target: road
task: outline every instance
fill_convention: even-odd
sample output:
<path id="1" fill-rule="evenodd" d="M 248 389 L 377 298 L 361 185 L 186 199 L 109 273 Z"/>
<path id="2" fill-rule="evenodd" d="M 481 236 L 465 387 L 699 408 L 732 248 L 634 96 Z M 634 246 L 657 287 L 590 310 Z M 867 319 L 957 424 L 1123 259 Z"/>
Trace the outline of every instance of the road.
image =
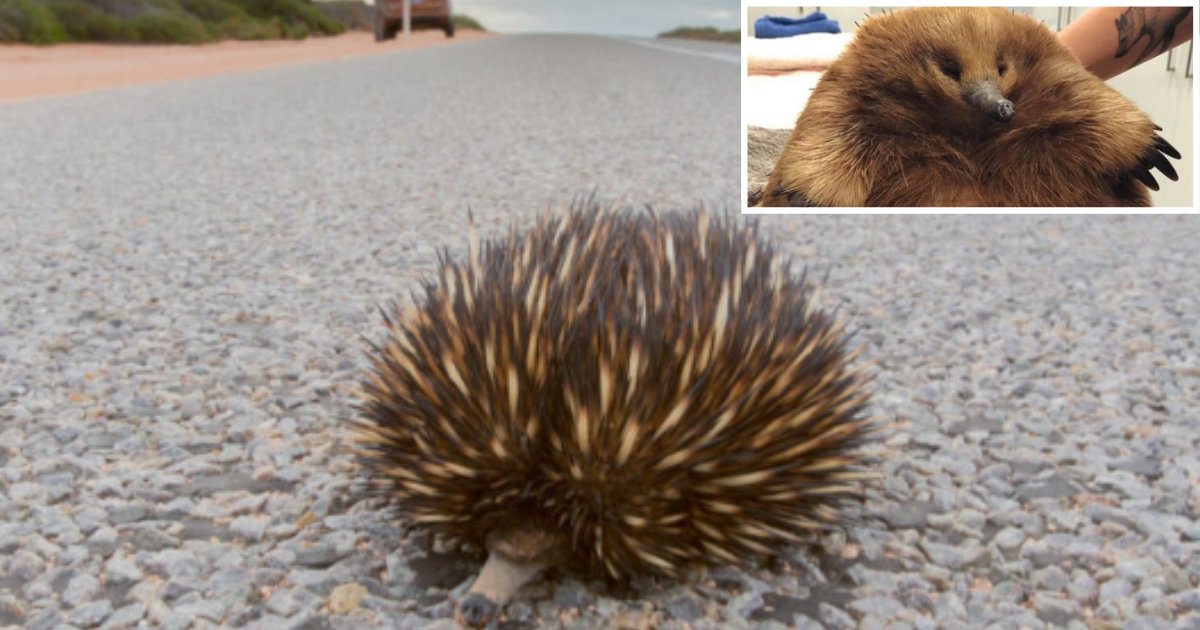
<path id="1" fill-rule="evenodd" d="M 89 96 L 12 104 L 0 110 L 0 127 L 5 137 L 1 202 L 52 213 L 153 212 L 156 217 L 231 210 L 228 201 L 283 212 L 301 206 L 387 208 L 412 218 L 444 213 L 455 215 L 469 206 L 501 214 L 541 209 L 548 202 L 593 189 L 606 196 L 627 196 L 631 202 L 687 206 L 698 202 L 737 208 L 739 81 L 735 64 L 604 37 L 528 35 L 338 62 L 302 65 L 175 84 L 121 89 Z"/>
<path id="2" fill-rule="evenodd" d="M 380 334 L 376 305 L 414 289 L 434 266 L 437 247 L 464 250 L 467 207 L 488 236 L 585 190 L 636 205 L 737 207 L 739 200 L 738 68 L 721 47 L 594 37 L 538 35 L 501 37 L 433 49 L 0 106 L 0 626 L 185 627 L 194 619 L 239 628 L 418 628 L 447 617 L 477 564 L 398 527 L 391 516 L 349 499 L 350 458 L 341 447 L 366 339 Z M 765 231 L 829 282 L 824 295 L 852 321 L 874 367 L 872 411 L 880 424 L 880 472 L 855 521 L 766 565 L 718 569 L 694 585 L 636 581 L 632 592 L 613 592 L 558 576 L 534 586 L 508 608 L 508 627 L 650 627 L 888 627 L 1194 627 L 1200 611 L 1200 436 L 1195 407 L 1200 395 L 1200 288 L 1195 217 L 846 217 L 764 217 Z"/>

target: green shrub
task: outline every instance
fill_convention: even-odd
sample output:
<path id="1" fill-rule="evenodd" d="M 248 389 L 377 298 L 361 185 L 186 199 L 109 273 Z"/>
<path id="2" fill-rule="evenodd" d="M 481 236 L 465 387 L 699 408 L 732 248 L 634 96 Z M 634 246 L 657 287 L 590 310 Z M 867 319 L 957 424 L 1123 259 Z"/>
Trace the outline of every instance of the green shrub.
<path id="1" fill-rule="evenodd" d="M 300 40 L 306 39 L 310 33 L 309 27 L 303 22 L 290 23 L 284 25 L 285 34 L 289 39 Z"/>
<path id="2" fill-rule="evenodd" d="M 315 35 L 335 35 L 347 30 L 343 21 L 327 15 L 310 0 L 0 0 L 0 42 L 20 42 L 46 44 L 69 41 L 199 43 L 224 39 L 302 39 Z M 354 15 L 366 10 L 365 4 L 346 2 L 360 5 Z"/>
<path id="3" fill-rule="evenodd" d="M 49 5 L 72 41 L 124 42 L 138 42 L 138 33 L 130 22 L 106 13 L 78 0 L 56 0 Z"/>
<path id="4" fill-rule="evenodd" d="M 44 45 L 68 41 L 68 35 L 51 10 L 42 3 L 34 0 L 0 0 L 0 6 L 4 6 L 4 13 L 0 14 L 11 20 L 11 24 L 5 31 L 19 33 L 18 40 L 27 43 Z"/>
<path id="5" fill-rule="evenodd" d="M 740 30 L 722 31 L 713 27 L 680 27 L 666 32 L 658 34 L 658 38 L 675 38 L 701 40 L 708 41 L 741 42 L 741 34 Z"/>
<path id="6" fill-rule="evenodd" d="M 374 13 L 375 7 L 364 4 L 361 0 L 334 0 L 313 3 L 326 17 L 341 24 L 348 30 L 372 30 L 374 23 Z"/>
<path id="7" fill-rule="evenodd" d="M 482 31 L 486 31 L 482 24 L 472 17 L 465 15 L 457 14 L 452 17 L 457 28 L 464 29 L 472 29 Z"/>
<path id="8" fill-rule="evenodd" d="M 154 12 L 142 14 L 132 19 L 130 23 L 138 35 L 138 41 L 149 43 L 203 43 L 209 40 L 206 31 L 201 22 L 189 16 L 184 15 Z"/>
<path id="9" fill-rule="evenodd" d="M 303 23 L 313 32 L 325 35 L 333 35 L 342 33 L 346 29 L 343 25 L 327 17 L 308 0 L 243 0 L 242 5 L 250 15 L 262 18 L 278 18 L 289 24 Z"/>
<path id="10" fill-rule="evenodd" d="M 247 18 L 247 12 L 237 4 L 228 0 L 177 0 L 181 8 L 201 20 L 207 22 L 218 23 L 231 18 Z"/>
<path id="11" fill-rule="evenodd" d="M 22 36 L 22 30 L 18 25 L 22 15 L 15 4 L 4 0 L 0 0 L 0 43 L 18 43 L 23 41 Z"/>

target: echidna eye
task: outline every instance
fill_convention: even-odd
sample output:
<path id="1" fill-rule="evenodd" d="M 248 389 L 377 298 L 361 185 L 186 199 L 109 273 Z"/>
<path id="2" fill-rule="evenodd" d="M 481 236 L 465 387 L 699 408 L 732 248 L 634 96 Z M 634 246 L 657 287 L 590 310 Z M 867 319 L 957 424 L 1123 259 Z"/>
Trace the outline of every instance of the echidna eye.
<path id="1" fill-rule="evenodd" d="M 960 80 L 961 70 L 957 62 L 951 59 L 941 59 L 939 62 L 939 68 L 943 74 L 956 81 Z"/>
<path id="2" fill-rule="evenodd" d="M 998 72 L 1001 77 L 1006 73 L 1007 69 L 1007 63 L 1003 61 L 999 61 L 998 66 Z"/>

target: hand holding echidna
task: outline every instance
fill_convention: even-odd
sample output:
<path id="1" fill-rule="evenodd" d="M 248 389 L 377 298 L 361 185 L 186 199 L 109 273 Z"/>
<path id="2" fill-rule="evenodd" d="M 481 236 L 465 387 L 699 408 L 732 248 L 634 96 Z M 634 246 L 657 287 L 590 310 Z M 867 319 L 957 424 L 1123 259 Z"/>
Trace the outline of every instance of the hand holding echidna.
<path id="1" fill-rule="evenodd" d="M 361 454 L 375 490 L 409 519 L 452 539 L 489 549 L 490 557 L 456 613 L 464 625 L 484 626 L 520 586 L 550 565 L 619 582 L 641 573 L 678 576 L 694 564 L 740 563 L 751 554 L 764 554 L 836 519 L 838 503 L 857 495 L 854 481 L 862 477 L 855 450 L 866 434 L 864 378 L 851 367 L 841 324 L 815 307 L 809 287 L 753 228 L 704 214 L 627 213 L 579 205 L 563 216 L 543 218 L 532 230 L 473 247 L 465 263 L 443 258 L 438 282 L 429 282 L 414 308 L 387 316 L 387 337 L 373 349 L 359 428 Z"/>

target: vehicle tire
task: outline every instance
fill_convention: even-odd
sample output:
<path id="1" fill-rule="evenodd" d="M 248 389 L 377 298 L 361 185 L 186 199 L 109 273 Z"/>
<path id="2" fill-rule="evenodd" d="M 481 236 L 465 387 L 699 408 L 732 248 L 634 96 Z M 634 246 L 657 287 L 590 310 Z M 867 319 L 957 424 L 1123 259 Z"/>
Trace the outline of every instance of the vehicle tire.
<path id="1" fill-rule="evenodd" d="M 380 42 L 393 39 L 396 37 L 397 30 L 395 26 L 390 24 L 384 19 L 377 19 L 375 22 L 375 41 Z"/>
<path id="2" fill-rule="evenodd" d="M 455 29 L 455 25 L 452 18 L 446 22 L 443 27 L 446 37 L 450 38 L 454 37 Z"/>

